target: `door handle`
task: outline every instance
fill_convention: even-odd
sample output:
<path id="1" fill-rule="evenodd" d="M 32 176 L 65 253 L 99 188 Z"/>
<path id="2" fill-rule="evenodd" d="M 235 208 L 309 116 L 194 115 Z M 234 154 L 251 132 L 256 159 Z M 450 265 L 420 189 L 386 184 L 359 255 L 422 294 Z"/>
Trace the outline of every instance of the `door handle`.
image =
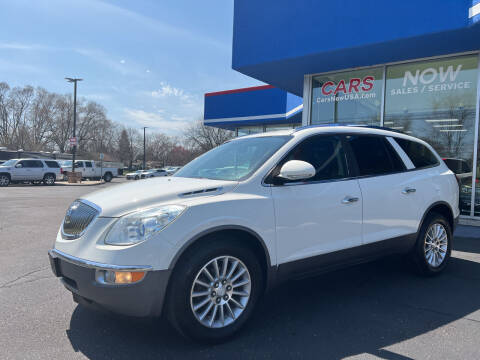
<path id="1" fill-rule="evenodd" d="M 417 189 L 408 187 L 403 190 L 402 191 L 403 194 L 407 194 L 414 193 L 417 191 L 415 190 Z"/>
<path id="2" fill-rule="evenodd" d="M 360 199 L 357 197 L 346 196 L 342 201 L 342 204 L 349 204 L 357 202 Z"/>

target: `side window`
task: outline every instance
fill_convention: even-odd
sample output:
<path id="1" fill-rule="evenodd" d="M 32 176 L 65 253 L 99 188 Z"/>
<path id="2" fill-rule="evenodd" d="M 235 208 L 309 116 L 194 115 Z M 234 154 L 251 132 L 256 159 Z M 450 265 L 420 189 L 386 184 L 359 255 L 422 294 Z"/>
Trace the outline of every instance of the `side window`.
<path id="1" fill-rule="evenodd" d="M 92 167 L 92 163 L 90 162 L 85 162 L 85 165 L 87 168 L 91 168 Z"/>
<path id="2" fill-rule="evenodd" d="M 32 167 L 28 164 L 28 161 L 27 160 L 23 160 L 18 162 L 17 162 L 16 166 L 17 165 L 21 164 L 22 166 L 22 168 Z"/>
<path id="3" fill-rule="evenodd" d="M 58 168 L 60 167 L 58 163 L 55 161 L 45 161 L 46 165 L 50 168 Z"/>
<path id="4" fill-rule="evenodd" d="M 379 136 L 357 135 L 353 135 L 351 136 L 347 136 L 347 140 L 352 150 L 358 166 L 360 176 L 377 175 L 387 174 L 402 171 L 406 168 L 403 163 L 394 150 L 388 143 L 384 137 Z"/>
<path id="5" fill-rule="evenodd" d="M 78 161 L 76 162 L 75 163 L 75 167 L 77 168 L 84 167 L 83 163 L 82 161 Z"/>
<path id="6" fill-rule="evenodd" d="M 32 164 L 32 167 L 37 168 L 43 168 L 43 166 L 44 166 L 42 161 L 38 160 L 31 160 Z"/>
<path id="7" fill-rule="evenodd" d="M 439 161 L 431 151 L 421 143 L 400 138 L 395 138 L 395 140 L 399 145 L 405 152 L 409 157 L 416 168 L 420 168 L 438 165 Z"/>
<path id="8" fill-rule="evenodd" d="M 342 144 L 342 139 L 338 136 L 315 136 L 305 140 L 294 148 L 281 163 L 281 165 L 290 160 L 301 160 L 309 163 L 316 169 L 316 175 L 313 177 L 303 182 L 311 182 L 346 178 L 348 175 L 345 153 Z M 279 171 L 281 166 L 276 169 Z"/>

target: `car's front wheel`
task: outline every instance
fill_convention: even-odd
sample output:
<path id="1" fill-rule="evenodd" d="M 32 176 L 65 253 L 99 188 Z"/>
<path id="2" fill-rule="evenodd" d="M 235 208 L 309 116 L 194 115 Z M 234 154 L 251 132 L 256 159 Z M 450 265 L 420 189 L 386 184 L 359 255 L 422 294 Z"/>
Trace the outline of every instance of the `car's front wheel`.
<path id="1" fill-rule="evenodd" d="M 206 243 L 201 247 L 189 252 L 183 256 L 173 273 L 170 284 L 167 302 L 167 315 L 173 326 L 185 336 L 192 339 L 215 343 L 223 341 L 236 333 L 243 326 L 250 316 L 264 288 L 264 279 L 262 268 L 256 255 L 248 248 L 236 241 L 225 241 L 213 241 Z"/>
<path id="2" fill-rule="evenodd" d="M 452 232 L 450 224 L 445 217 L 437 213 L 431 213 L 426 218 L 420 230 L 415 247 L 411 254 L 411 258 L 417 270 L 420 274 L 430 276 L 438 274 L 446 267 L 451 254 L 452 244 Z"/>
<path id="3" fill-rule="evenodd" d="M 0 174 L 0 187 L 7 187 L 10 183 L 10 177 L 8 175 L 4 174 Z"/>

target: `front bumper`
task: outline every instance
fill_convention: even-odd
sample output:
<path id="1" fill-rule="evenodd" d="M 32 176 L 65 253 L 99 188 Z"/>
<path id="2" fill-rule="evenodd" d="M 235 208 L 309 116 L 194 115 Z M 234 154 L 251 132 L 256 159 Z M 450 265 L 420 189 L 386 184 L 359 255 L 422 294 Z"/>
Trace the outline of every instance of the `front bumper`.
<path id="1" fill-rule="evenodd" d="M 92 308 L 99 308 L 130 316 L 144 317 L 149 316 L 160 316 L 171 271 L 167 270 L 154 271 L 149 267 L 120 266 L 96 263 L 74 257 L 52 248 L 49 252 L 49 258 L 53 273 L 60 278 L 65 287 L 72 292 L 74 301 Z M 95 275 L 97 270 L 136 271 L 146 271 L 145 277 L 137 283 L 120 285 L 105 284 L 97 281 Z"/>

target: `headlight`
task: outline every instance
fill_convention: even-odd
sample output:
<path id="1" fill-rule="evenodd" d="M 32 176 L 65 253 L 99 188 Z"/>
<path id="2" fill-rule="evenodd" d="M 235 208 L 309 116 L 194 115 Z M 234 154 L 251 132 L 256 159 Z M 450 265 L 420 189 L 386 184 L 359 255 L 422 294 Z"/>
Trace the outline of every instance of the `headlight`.
<path id="1" fill-rule="evenodd" d="M 181 205 L 168 205 L 160 207 L 148 209 L 135 212 L 121 217 L 112 227 L 109 231 L 105 239 L 105 244 L 116 245 L 132 245 L 146 240 L 163 229 L 169 224 L 182 214 L 186 207 Z"/>

